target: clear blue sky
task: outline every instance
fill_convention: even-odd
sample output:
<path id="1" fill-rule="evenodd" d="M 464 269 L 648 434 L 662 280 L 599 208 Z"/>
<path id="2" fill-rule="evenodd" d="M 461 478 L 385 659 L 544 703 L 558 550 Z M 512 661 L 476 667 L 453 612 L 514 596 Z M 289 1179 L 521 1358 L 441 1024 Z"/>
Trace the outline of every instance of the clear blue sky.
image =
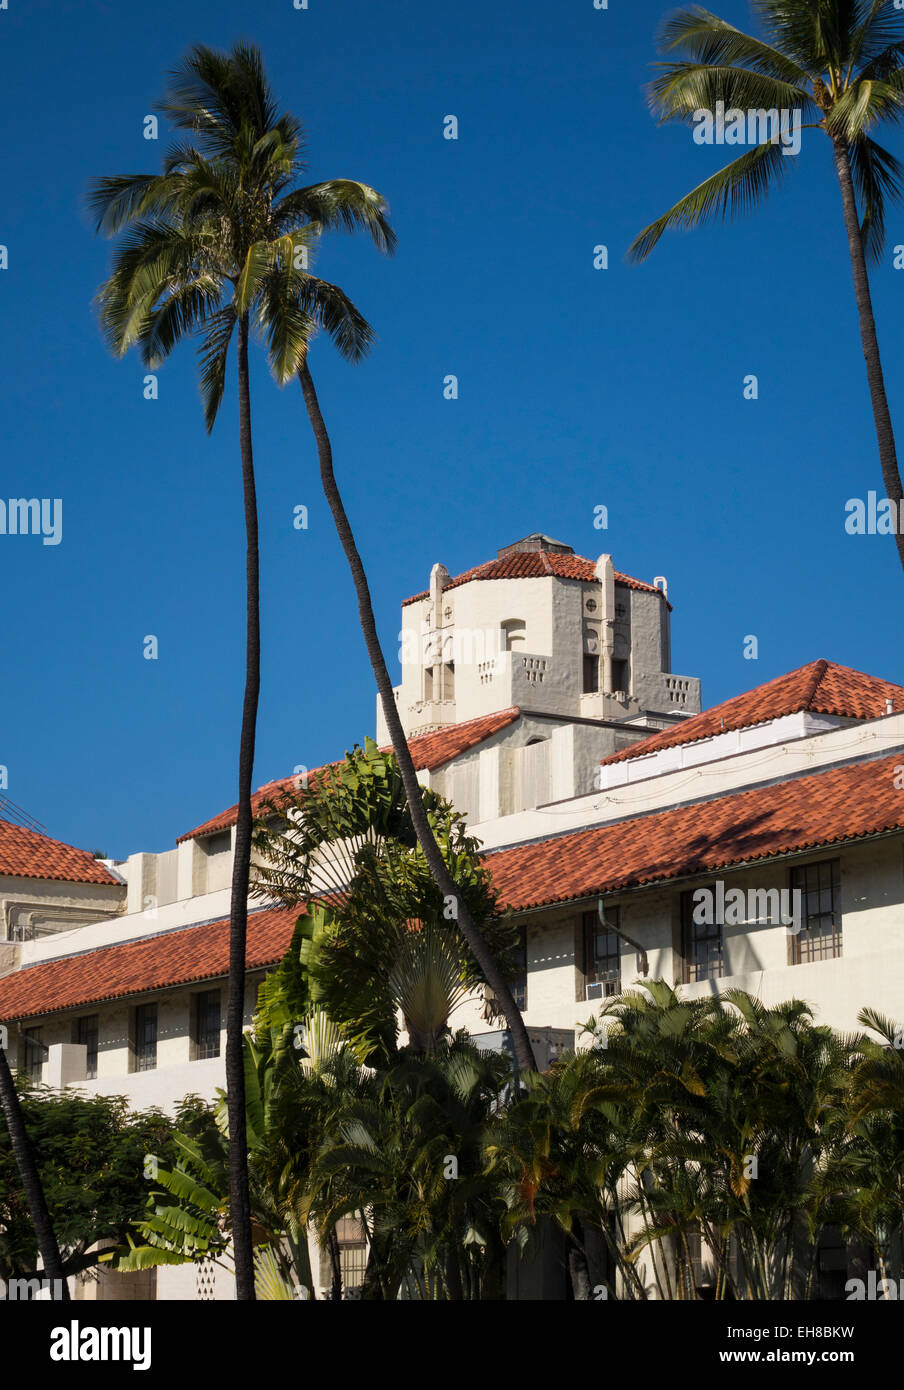
<path id="1" fill-rule="evenodd" d="M 9 269 L 0 273 L 4 453 L 2 495 L 64 499 L 63 543 L 45 548 L 35 537 L 0 537 L 4 605 L 0 740 L 11 796 L 60 839 L 117 856 L 171 847 L 176 836 L 234 801 L 243 658 L 243 533 L 234 392 L 211 438 L 204 432 L 190 347 L 161 369 L 159 400 L 143 401 L 140 361 L 109 358 L 92 317 L 91 299 L 108 266 L 109 243 L 95 239 L 81 199 L 91 176 L 156 169 L 165 144 L 142 139 L 170 68 L 194 41 L 223 46 L 242 36 L 261 45 L 277 94 L 308 125 L 311 178 L 361 177 L 387 195 L 401 244 L 396 259 L 385 262 L 363 241 L 339 238 L 324 248 L 317 269 L 342 284 L 376 325 L 379 341 L 367 364 L 345 367 L 319 342 L 311 357 L 346 499 L 368 567 L 394 676 L 400 599 L 422 588 L 437 559 L 457 573 L 531 530 L 543 530 L 590 556 L 610 549 L 620 570 L 670 581 L 675 671 L 701 675 L 707 705 L 820 656 L 904 682 L 900 621 L 904 584 L 890 538 L 845 535 L 843 502 L 881 486 L 837 190 L 826 137 L 811 131 L 783 189 L 751 219 L 664 240 L 646 266 L 628 267 L 623 252 L 636 232 L 722 161 L 726 151 L 695 146 L 687 129 L 655 127 L 642 94 L 664 5 L 655 0 L 612 0 L 606 12 L 586 0 L 462 0 L 450 7 L 410 0 L 316 0 L 297 12 L 290 1 L 166 0 L 143 6 L 114 0 L 12 0 L 0 16 L 0 112 L 3 182 L 0 242 L 9 246 Z M 261 515 L 264 657 L 256 784 L 333 757 L 374 729 L 374 699 L 350 582 L 318 487 L 315 452 L 298 390 L 277 391 L 258 350 L 252 360 L 254 425 Z M 904 438 L 901 319 L 904 272 L 893 271 L 890 248 L 872 280 L 894 418 Z M 749 25 L 747 3 L 713 0 L 725 17 Z M 744 374 L 759 375 L 759 401 L 742 400 Z M 459 375 L 460 400 L 443 400 L 444 374 Z M 759 661 L 742 660 L 744 635 L 759 636 Z M 459 116 L 460 140 L 442 139 L 444 115 Z M 593 270 L 595 244 L 610 247 L 610 270 Z M 310 507 L 309 530 L 292 529 L 293 506 Z M 891 213 L 889 244 L 904 240 L 904 216 Z M 609 532 L 593 530 L 596 504 L 609 507 Z M 143 660 L 142 639 L 159 637 L 159 661 Z"/>

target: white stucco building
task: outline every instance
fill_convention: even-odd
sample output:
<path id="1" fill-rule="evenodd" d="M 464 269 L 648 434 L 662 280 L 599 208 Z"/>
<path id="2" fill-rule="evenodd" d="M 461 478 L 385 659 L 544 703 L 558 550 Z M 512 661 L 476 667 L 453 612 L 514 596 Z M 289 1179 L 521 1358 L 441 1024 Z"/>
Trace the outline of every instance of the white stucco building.
<path id="1" fill-rule="evenodd" d="M 434 565 L 428 589 L 402 604 L 401 679 L 395 693 L 421 781 L 453 800 L 484 847 L 494 883 L 523 930 L 525 970 L 518 990 L 541 1065 L 560 1048 L 574 1045 L 599 1000 L 638 979 L 662 977 L 697 993 L 739 986 L 770 1004 L 795 996 L 811 1002 L 820 1021 L 851 1030 L 864 1004 L 904 1022 L 904 687 L 819 659 L 701 713 L 699 680 L 670 672 L 670 606 L 661 587 L 619 574 L 606 554 L 592 562 L 537 534 L 457 577 Z M 108 892 L 119 897 L 87 902 L 92 921 L 49 920 L 53 930 L 6 934 L 0 946 L 0 1008 L 14 1059 L 51 1085 L 72 1084 L 170 1108 L 188 1091 L 211 1096 L 224 1079 L 222 1039 L 234 806 L 180 837 L 173 851 L 98 866 L 108 877 L 78 894 Z M 249 927 L 246 1011 L 250 1022 L 259 982 L 288 946 L 296 914 L 253 901 Z M 231 1296 L 228 1283 L 188 1268 L 159 1272 L 157 1297 Z M 476 1001 L 457 1012 L 454 1022 L 488 1038 L 492 1032 Z M 710 923 L 694 922 L 693 894 L 710 888 L 716 908 Z M 293 780 L 259 789 L 257 805 Z M 800 909 L 790 924 L 779 919 L 783 903 Z M 107 1275 L 102 1296 L 125 1291 Z M 39 899 L 52 877 L 30 880 Z M 153 1296 L 147 1280 L 133 1296 Z"/>

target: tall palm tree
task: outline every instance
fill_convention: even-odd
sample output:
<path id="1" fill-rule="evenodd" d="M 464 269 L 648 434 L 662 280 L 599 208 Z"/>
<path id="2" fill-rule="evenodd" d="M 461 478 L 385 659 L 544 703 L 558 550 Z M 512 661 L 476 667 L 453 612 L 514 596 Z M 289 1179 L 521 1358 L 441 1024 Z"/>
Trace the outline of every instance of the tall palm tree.
<path id="1" fill-rule="evenodd" d="M 680 55 L 656 65 L 661 70 L 650 88 L 651 107 L 661 120 L 692 123 L 724 101 L 724 109 L 759 114 L 798 111 L 807 128 L 819 129 L 829 138 L 840 192 L 884 489 L 899 516 L 902 488 L 870 294 L 867 259 L 878 259 L 884 246 L 886 202 L 899 198 L 904 190 L 904 166 L 868 133 L 881 123 L 904 118 L 904 29 L 901 12 L 893 0 L 750 0 L 762 23 L 764 38 L 752 37 L 699 5 L 680 10 L 666 21 L 660 35 L 661 52 Z M 693 227 L 715 217 L 733 215 L 759 204 L 791 166 L 780 142 L 766 138 L 700 184 L 637 236 L 628 253 L 633 260 L 645 259 L 669 227 Z M 904 568 L 904 534 L 895 526 L 896 546 Z"/>
<path id="2" fill-rule="evenodd" d="M 55 1281 L 62 1301 L 69 1301 L 69 1294 L 60 1252 L 47 1205 L 33 1147 L 29 1139 L 22 1109 L 4 1047 L 0 1047 L 0 1104 L 8 1129 L 12 1151 L 21 1180 L 33 1226 L 45 1277 Z"/>
<path id="3" fill-rule="evenodd" d="M 431 872 L 446 901 L 446 912 L 453 918 L 505 1015 L 520 1069 L 533 1070 L 535 1062 L 527 1031 L 509 986 L 456 887 L 431 828 L 413 762 L 399 715 L 377 629 L 365 568 L 336 482 L 330 442 L 308 363 L 308 349 L 317 332 L 324 331 L 346 361 L 358 362 L 372 345 L 373 329 L 341 289 L 309 273 L 310 252 L 324 231 L 366 229 L 379 250 L 392 254 L 396 243 L 383 198 L 372 187 L 347 181 L 335 181 L 287 193 L 278 205 L 281 216 L 271 216 L 269 206 L 259 210 L 259 238 L 246 248 L 240 290 L 243 303 L 255 302 L 258 325 L 269 341 L 271 370 L 280 386 L 298 376 L 317 446 L 322 485 L 354 583 L 362 632 L 409 806 L 415 833 Z M 258 146 L 268 148 L 272 133 L 262 124 L 256 128 Z"/>
<path id="4" fill-rule="evenodd" d="M 191 132 L 195 141 L 175 144 L 166 154 L 162 173 L 105 178 L 95 183 L 88 198 L 101 232 L 120 236 L 111 276 L 98 293 L 102 326 L 109 345 L 118 356 L 137 345 L 145 364 L 156 368 L 185 337 L 200 335 L 200 382 L 207 430 L 212 430 L 223 397 L 231 339 L 236 338 L 240 450 L 246 538 L 246 670 L 239 750 L 238 807 L 231 899 L 226 1068 L 230 1126 L 230 1194 L 238 1298 L 254 1299 L 254 1278 L 248 1185 L 242 1042 L 248 893 L 252 827 L 251 794 L 260 675 L 258 522 L 252 440 L 248 348 L 252 329 L 268 331 L 267 301 L 278 292 L 285 266 L 305 259 L 312 213 L 325 225 L 369 225 L 379 237 L 381 201 L 364 186 L 343 179 L 300 189 L 294 186 L 304 165 L 302 130 L 292 116 L 277 111 L 257 48 L 241 43 L 225 54 L 198 45 L 172 75 L 163 109 L 177 128 Z M 272 331 L 267 334 L 270 363 L 278 372 L 286 345 Z M 329 316 L 328 287 L 321 294 Z"/>
<path id="5" fill-rule="evenodd" d="M 402 724 L 377 630 L 366 573 L 335 477 L 330 439 L 324 422 L 305 350 L 298 374 L 318 452 L 322 485 L 355 587 L 361 628 L 407 799 L 417 839 L 432 874 L 461 933 L 504 1013 L 520 1070 L 527 1072 L 535 1070 L 535 1060 L 523 1018 L 506 980 L 480 932 L 447 867 L 432 830 L 422 798 L 422 792 Z"/>

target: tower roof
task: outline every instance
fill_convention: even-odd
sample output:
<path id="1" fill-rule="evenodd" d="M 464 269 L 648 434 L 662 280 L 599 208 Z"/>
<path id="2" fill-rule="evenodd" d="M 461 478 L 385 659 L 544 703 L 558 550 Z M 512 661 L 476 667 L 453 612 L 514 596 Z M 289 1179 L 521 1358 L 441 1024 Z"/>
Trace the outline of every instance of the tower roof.
<path id="1" fill-rule="evenodd" d="M 553 551 L 543 547 L 532 549 L 521 548 L 536 540 L 544 542 L 548 539 L 537 534 L 500 551 L 496 559 L 485 562 L 450 579 L 444 587 L 444 592 L 471 582 L 518 578 L 555 577 L 591 583 L 599 583 L 594 562 L 576 554 L 567 546 L 561 551 Z M 661 590 L 655 586 L 616 571 L 614 577 L 616 583 L 638 591 L 658 594 L 667 603 Z M 404 600 L 402 607 L 429 597 L 429 590 L 424 590 Z"/>

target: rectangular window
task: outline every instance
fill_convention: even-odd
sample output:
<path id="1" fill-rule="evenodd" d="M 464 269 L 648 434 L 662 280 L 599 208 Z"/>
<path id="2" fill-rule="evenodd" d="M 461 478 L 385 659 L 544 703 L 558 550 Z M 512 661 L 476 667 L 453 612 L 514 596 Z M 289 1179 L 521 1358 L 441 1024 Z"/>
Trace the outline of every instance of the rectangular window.
<path id="1" fill-rule="evenodd" d="M 616 931 L 609 929 L 601 922 L 597 910 L 583 914 L 585 974 L 585 999 L 607 998 L 621 993 L 621 943 Z M 607 907 L 604 913 L 607 922 L 617 929 L 620 925 L 619 908 Z"/>
<path id="2" fill-rule="evenodd" d="M 42 1027 L 33 1027 L 24 1030 L 25 1043 L 24 1056 L 24 1070 L 30 1079 L 40 1082 L 42 1078 L 42 1071 L 46 1050 L 42 1042 Z"/>
<path id="3" fill-rule="evenodd" d="M 520 935 L 520 942 L 518 950 L 518 972 L 512 985 L 512 993 L 516 1004 L 522 1012 L 527 1008 L 527 927 L 522 925 L 519 929 Z"/>
<path id="4" fill-rule="evenodd" d="M 434 696 L 434 669 L 429 667 L 424 670 L 424 699 L 428 702 L 433 700 Z"/>
<path id="5" fill-rule="evenodd" d="M 798 964 L 840 957 L 842 953 L 842 931 L 840 889 L 840 860 L 836 859 L 794 868 L 791 872 L 791 889 L 801 891 L 801 914 L 802 926 L 799 933 L 791 936 L 791 963 Z"/>
<path id="6" fill-rule="evenodd" d="M 628 662 L 624 659 L 615 659 L 612 663 L 612 679 L 613 691 L 620 691 L 627 694 L 629 682 L 628 677 Z"/>
<path id="7" fill-rule="evenodd" d="M 96 1079 L 97 1075 L 99 1028 L 99 1016 L 96 1014 L 79 1018 L 76 1023 L 75 1034 L 75 1042 L 86 1047 L 86 1079 Z"/>
<path id="8" fill-rule="evenodd" d="M 362 1224 L 358 1219 L 345 1217 L 336 1223 L 335 1233 L 343 1291 L 346 1295 L 354 1290 L 359 1290 L 363 1284 L 367 1265 L 367 1245 Z M 322 1295 L 326 1296 L 332 1286 L 333 1266 L 328 1247 L 321 1250 L 320 1275 Z"/>
<path id="9" fill-rule="evenodd" d="M 139 1072 L 157 1068 L 157 1004 L 137 1005 L 133 1014 L 132 1071 Z"/>
<path id="10" fill-rule="evenodd" d="M 220 1057 L 221 1023 L 221 991 L 217 989 L 193 995 L 192 1005 L 193 1011 L 191 1053 L 192 1060 L 199 1060 Z"/>
<path id="11" fill-rule="evenodd" d="M 583 653 L 583 693 L 593 693 L 599 691 L 599 659 L 597 655 L 588 653 Z"/>
<path id="12" fill-rule="evenodd" d="M 714 885 L 709 885 L 710 902 L 713 906 L 710 914 L 714 920 L 710 923 L 695 922 L 694 891 L 682 893 L 681 901 L 682 954 L 684 965 L 684 983 L 692 983 L 720 978 L 723 973 L 723 922 L 715 920 L 717 915 L 715 905 L 716 897 Z M 702 905 L 697 905 L 698 915 L 702 913 Z"/>

